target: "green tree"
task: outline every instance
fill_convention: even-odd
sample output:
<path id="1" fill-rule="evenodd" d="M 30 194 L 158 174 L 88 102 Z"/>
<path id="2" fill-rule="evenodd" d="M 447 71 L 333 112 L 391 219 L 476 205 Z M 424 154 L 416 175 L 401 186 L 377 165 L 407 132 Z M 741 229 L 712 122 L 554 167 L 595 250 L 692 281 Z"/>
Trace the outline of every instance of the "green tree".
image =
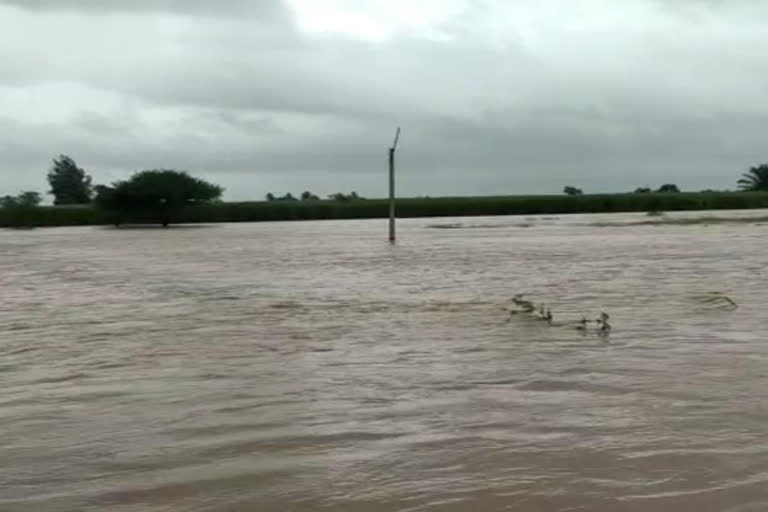
<path id="1" fill-rule="evenodd" d="M 41 195 L 37 192 L 33 191 L 25 191 L 16 196 L 5 196 L 0 199 L 0 207 L 5 208 L 11 208 L 20 206 L 25 207 L 38 207 L 42 201 Z"/>
<path id="2" fill-rule="evenodd" d="M 335 201 L 342 202 L 346 202 L 359 200 L 363 200 L 366 198 L 361 197 L 353 190 L 349 195 L 340 192 L 329 195 L 328 199 Z"/>
<path id="3" fill-rule="evenodd" d="M 563 192 L 567 195 L 571 196 L 582 195 L 583 191 L 580 189 L 569 185 L 569 186 L 564 187 Z"/>
<path id="4" fill-rule="evenodd" d="M 306 191 L 301 194 L 301 200 L 304 201 L 319 200 L 319 197 L 309 191 Z"/>
<path id="5" fill-rule="evenodd" d="M 147 170 L 136 173 L 128 180 L 116 182 L 111 187 L 103 186 L 96 187 L 96 206 L 108 213 L 117 226 L 125 221 L 134 221 L 159 223 L 165 226 L 180 218 L 186 208 L 194 205 L 211 202 L 219 199 L 223 191 L 222 187 L 191 176 L 185 172 L 161 169 L 159 170 Z"/>
<path id="6" fill-rule="evenodd" d="M 9 226 L 14 227 L 34 227 L 38 216 L 37 210 L 42 200 L 41 196 L 38 192 L 30 191 L 25 191 L 16 196 L 5 196 L 0 199 L 0 221 Z"/>
<path id="7" fill-rule="evenodd" d="M 678 193 L 681 191 L 680 190 L 676 184 L 664 184 L 659 188 L 657 192 L 662 193 Z"/>
<path id="8" fill-rule="evenodd" d="M 634 192 L 636 194 L 641 194 L 650 193 L 652 192 L 650 188 L 648 187 L 639 187 L 641 188 L 637 188 Z"/>
<path id="9" fill-rule="evenodd" d="M 54 197 L 54 204 L 58 205 L 81 204 L 86 204 L 91 202 L 92 194 L 91 177 L 87 175 L 83 169 L 77 166 L 75 162 L 69 157 L 65 155 L 61 155 L 58 159 L 53 159 L 53 166 L 48 173 L 47 178 L 51 188 L 50 192 Z"/>
<path id="10" fill-rule="evenodd" d="M 751 168 L 750 168 L 748 172 L 742 174 L 742 177 L 738 181 L 739 188 L 744 191 L 768 191 L 768 164 L 762 164 Z"/>
<path id="11" fill-rule="evenodd" d="M 18 197 L 18 201 L 21 206 L 28 207 L 35 207 L 39 206 L 42 201 L 42 198 L 39 192 L 33 191 L 26 191 L 21 193 Z"/>
<path id="12" fill-rule="evenodd" d="M 265 197 L 266 201 L 270 201 L 269 202 L 277 200 L 276 199 L 273 193 L 267 193 Z"/>

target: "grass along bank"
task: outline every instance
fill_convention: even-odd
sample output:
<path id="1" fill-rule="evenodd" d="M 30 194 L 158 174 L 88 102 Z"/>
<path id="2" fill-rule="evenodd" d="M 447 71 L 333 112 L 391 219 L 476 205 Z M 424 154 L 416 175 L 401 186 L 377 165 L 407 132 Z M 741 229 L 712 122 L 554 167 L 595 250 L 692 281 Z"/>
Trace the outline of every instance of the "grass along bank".
<path id="1" fill-rule="evenodd" d="M 768 192 L 686 192 L 680 193 L 651 193 L 593 194 L 572 196 L 560 195 L 475 197 L 407 198 L 397 200 L 397 215 L 401 218 L 461 216 L 480 216 L 537 214 L 646 212 L 768 208 Z M 172 223 L 250 222 L 302 220 L 382 218 L 388 217 L 388 202 L 384 198 L 344 202 L 328 200 L 252 202 L 224 202 L 188 207 L 173 218 Z M 25 217 L 25 227 L 47 227 L 110 224 L 109 220 L 102 212 L 90 205 L 82 206 L 49 206 L 37 207 Z M 19 227 L 10 213 L 0 208 L 0 227 Z"/>

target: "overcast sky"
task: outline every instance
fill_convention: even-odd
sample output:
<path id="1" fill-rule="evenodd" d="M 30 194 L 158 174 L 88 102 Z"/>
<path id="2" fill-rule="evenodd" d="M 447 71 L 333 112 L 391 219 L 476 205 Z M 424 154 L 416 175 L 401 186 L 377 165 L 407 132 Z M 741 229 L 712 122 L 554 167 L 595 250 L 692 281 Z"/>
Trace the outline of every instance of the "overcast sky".
<path id="1" fill-rule="evenodd" d="M 398 152 L 399 192 L 404 195 L 441 195 L 559 193 L 567 183 L 591 191 L 621 191 L 673 182 L 685 189 L 733 188 L 740 172 L 768 157 L 768 2 L 755 0 L 205 0 L 0 0 L 0 195 L 24 189 L 46 190 L 45 174 L 54 156 L 68 153 L 100 183 L 108 183 L 144 168 L 180 168 L 226 186 L 228 199 L 257 199 L 266 193 L 355 191 L 373 197 L 386 194 L 386 152 L 397 124 L 404 130 Z"/>

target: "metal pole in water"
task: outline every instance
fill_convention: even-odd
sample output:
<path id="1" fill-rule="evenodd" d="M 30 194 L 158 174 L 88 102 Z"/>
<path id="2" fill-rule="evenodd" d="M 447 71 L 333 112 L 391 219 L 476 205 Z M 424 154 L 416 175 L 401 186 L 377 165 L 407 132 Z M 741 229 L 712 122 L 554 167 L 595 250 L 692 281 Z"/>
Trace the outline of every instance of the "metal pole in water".
<path id="1" fill-rule="evenodd" d="M 393 144 L 389 151 L 389 242 L 394 243 L 396 239 L 395 220 L 395 152 L 400 134 L 400 129 L 398 126 Z"/>

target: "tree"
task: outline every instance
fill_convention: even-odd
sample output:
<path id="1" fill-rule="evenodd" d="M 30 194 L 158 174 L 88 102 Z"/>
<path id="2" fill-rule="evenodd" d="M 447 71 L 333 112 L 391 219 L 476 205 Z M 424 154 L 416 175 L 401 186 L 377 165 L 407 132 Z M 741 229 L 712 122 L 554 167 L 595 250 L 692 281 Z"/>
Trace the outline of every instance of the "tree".
<path id="1" fill-rule="evenodd" d="M 5 196 L 0 199 L 0 222 L 13 227 L 34 227 L 37 217 L 36 212 L 42 200 L 41 196 L 38 192 L 30 191 L 25 191 L 16 196 Z"/>
<path id="2" fill-rule="evenodd" d="M 636 194 L 644 194 L 651 193 L 651 189 L 648 187 L 639 187 L 641 188 L 637 188 L 634 192 Z"/>
<path id="3" fill-rule="evenodd" d="M 338 192 L 340 193 L 335 193 L 328 196 L 328 199 L 335 201 L 344 202 L 348 201 L 348 200 L 347 196 L 343 193 Z"/>
<path id="4" fill-rule="evenodd" d="M 186 208 L 194 205 L 208 203 L 219 199 L 223 191 L 222 187 L 191 176 L 185 172 L 172 170 L 162 169 L 158 170 L 147 170 L 134 174 L 129 180 L 116 182 L 111 187 L 97 186 L 96 206 L 111 215 L 116 225 L 122 224 L 123 220 L 161 223 L 164 227 L 179 217 Z"/>
<path id="5" fill-rule="evenodd" d="M 33 191 L 25 191 L 16 196 L 5 196 L 0 199 L 0 207 L 4 208 L 25 207 L 37 207 L 42 201 L 41 195 L 37 192 Z"/>
<path id="6" fill-rule="evenodd" d="M 51 188 L 50 194 L 54 195 L 54 204 L 58 205 L 81 204 L 85 204 L 90 203 L 92 198 L 91 177 L 87 175 L 83 169 L 77 166 L 75 162 L 69 157 L 65 155 L 61 155 L 58 159 L 53 159 L 53 166 L 48 173 L 47 178 Z"/>
<path id="7" fill-rule="evenodd" d="M 308 191 L 306 191 L 301 194 L 301 199 L 302 201 L 306 201 L 319 200 L 319 197 L 315 195 Z"/>
<path id="8" fill-rule="evenodd" d="M 565 186 L 563 192 L 566 194 L 570 196 L 582 195 L 583 193 L 584 192 L 580 189 L 572 186 Z"/>
<path id="9" fill-rule="evenodd" d="M 298 201 L 291 193 L 287 193 L 282 196 L 278 197 L 271 193 L 268 193 L 265 197 L 266 201 L 272 202 L 273 201 Z M 302 193 L 302 199 L 304 199 L 304 195 Z"/>
<path id="10" fill-rule="evenodd" d="M 657 192 L 662 193 L 679 193 L 680 191 L 677 185 L 675 184 L 664 184 L 659 188 Z"/>
<path id="11" fill-rule="evenodd" d="M 366 198 L 361 197 L 354 191 L 347 195 L 340 192 L 329 195 L 328 198 L 331 200 L 341 202 L 346 202 L 358 200 L 363 200 Z"/>
<path id="12" fill-rule="evenodd" d="M 739 188 L 744 191 L 768 191 L 768 164 L 762 164 L 751 168 L 750 168 L 748 172 L 742 174 L 742 178 L 738 180 Z"/>
<path id="13" fill-rule="evenodd" d="M 18 198 L 18 202 L 21 206 L 26 207 L 35 207 L 39 206 L 42 201 L 42 198 L 39 192 L 33 191 L 26 191 L 19 194 Z"/>

